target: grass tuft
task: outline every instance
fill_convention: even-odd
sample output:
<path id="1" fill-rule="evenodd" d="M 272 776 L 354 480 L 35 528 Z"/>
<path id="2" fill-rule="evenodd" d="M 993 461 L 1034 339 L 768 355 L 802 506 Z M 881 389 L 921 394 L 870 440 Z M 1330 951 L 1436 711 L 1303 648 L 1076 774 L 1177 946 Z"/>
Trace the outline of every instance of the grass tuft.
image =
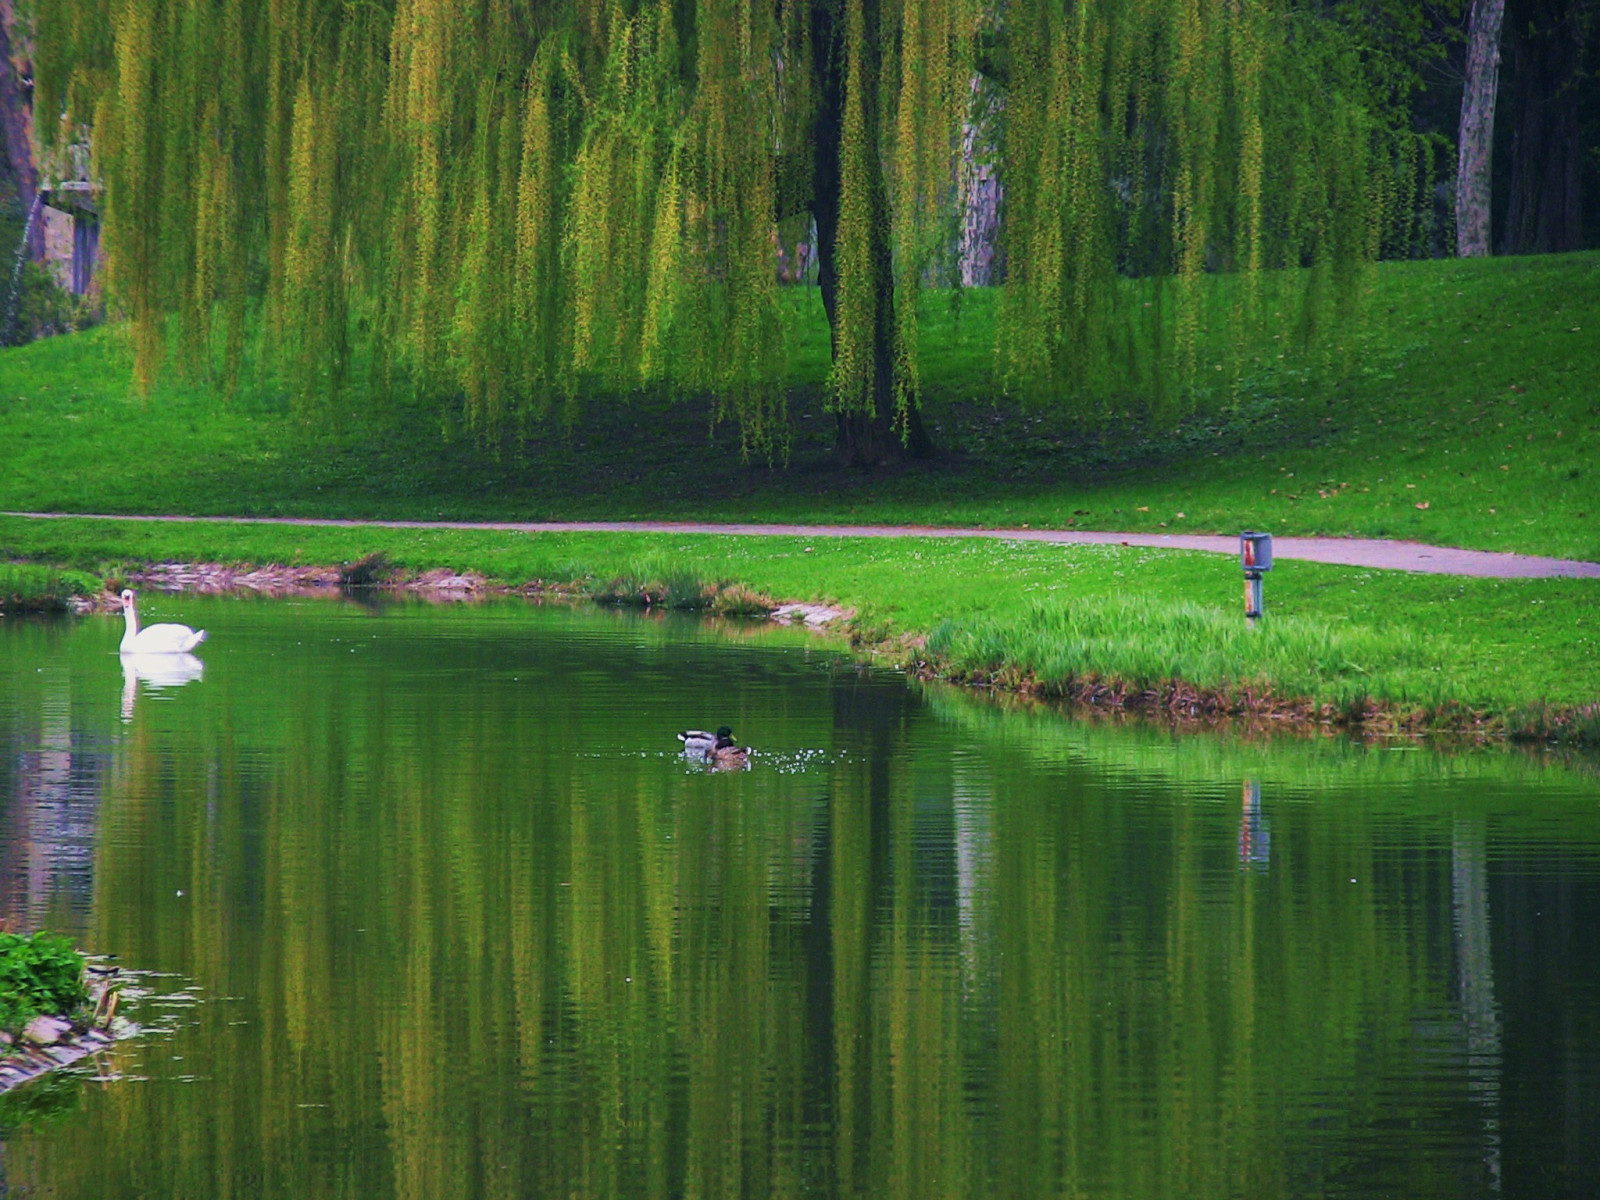
<path id="1" fill-rule="evenodd" d="M 666 567 L 647 562 L 634 564 L 622 573 L 607 579 L 592 582 L 585 589 L 585 594 L 597 603 L 630 607 L 669 609 L 683 611 L 697 611 L 710 609 L 714 589 L 692 573 L 677 567 Z"/>
<path id="2" fill-rule="evenodd" d="M 1506 715 L 1505 724 L 1509 736 L 1516 741 L 1593 746 L 1600 746 L 1600 702 L 1568 709 L 1542 704 L 1514 708 Z"/>
<path id="3" fill-rule="evenodd" d="M 342 563 L 339 569 L 340 586 L 346 588 L 364 588 L 380 586 L 393 574 L 394 567 L 383 552 L 377 551 L 366 555 L 356 560 Z"/>

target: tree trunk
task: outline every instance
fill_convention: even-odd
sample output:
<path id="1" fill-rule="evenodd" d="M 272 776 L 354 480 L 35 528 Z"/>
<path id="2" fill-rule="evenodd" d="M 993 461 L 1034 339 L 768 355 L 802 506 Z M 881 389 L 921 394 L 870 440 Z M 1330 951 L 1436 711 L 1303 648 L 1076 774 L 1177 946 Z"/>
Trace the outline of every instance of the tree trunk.
<path id="1" fill-rule="evenodd" d="M 15 16 L 13 0 L 0 0 L 0 137 L 3 141 L 7 167 L 15 184 L 24 215 L 32 210 L 39 185 L 32 146 L 32 96 L 30 63 L 25 59 L 19 62 L 13 56 L 14 49 L 25 49 L 25 40 L 15 38 Z M 27 253 L 37 262 L 44 257 L 44 221 L 34 220 Z"/>
<path id="2" fill-rule="evenodd" d="M 1505 0 L 1472 0 L 1469 18 L 1467 60 L 1459 124 L 1456 202 L 1457 252 L 1460 257 L 1487 256 L 1490 252 L 1491 167 L 1494 118 L 1500 60 L 1500 38 Z"/>
<path id="3" fill-rule="evenodd" d="M 962 128 L 960 190 L 963 217 L 959 249 L 960 284 L 964 287 L 987 287 L 1003 279 L 1003 262 L 996 262 L 1002 185 L 996 163 L 997 153 L 991 125 L 1003 103 L 995 87 L 980 74 L 974 74 L 970 88 L 971 102 L 969 115 Z"/>
<path id="4" fill-rule="evenodd" d="M 875 281 L 873 411 L 836 412 L 837 448 L 843 463 L 865 467 L 932 455 L 933 447 L 915 401 L 908 407 L 903 430 L 896 427 L 894 404 L 895 297 L 886 195 L 878 156 L 872 155 L 868 164 L 874 173 L 872 191 L 871 252 Z M 838 346 L 837 314 L 838 278 L 836 243 L 841 205 L 841 156 L 846 74 L 843 13 L 838 0 L 824 0 L 813 6 L 811 32 L 816 102 L 813 148 L 813 215 L 817 226 L 818 280 L 835 354 Z M 878 63 L 872 62 L 869 72 L 868 128 L 876 131 Z M 881 53 L 875 5 L 868 0 L 868 46 L 874 59 Z"/>

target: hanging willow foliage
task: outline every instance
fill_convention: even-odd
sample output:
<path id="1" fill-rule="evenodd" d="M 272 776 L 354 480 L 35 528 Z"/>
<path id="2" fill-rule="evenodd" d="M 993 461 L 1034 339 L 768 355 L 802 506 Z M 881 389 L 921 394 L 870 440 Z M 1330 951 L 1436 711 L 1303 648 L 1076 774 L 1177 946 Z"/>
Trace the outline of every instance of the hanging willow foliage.
<path id="1" fill-rule="evenodd" d="M 1010 0 L 422 0 L 56 0 L 37 14 L 39 105 L 93 124 L 96 164 L 105 184 L 109 285 L 132 326 L 138 378 L 147 385 L 169 350 L 182 368 L 215 370 L 230 387 L 243 366 L 247 327 L 258 313 L 265 351 L 307 416 L 381 402 L 400 380 L 458 411 L 486 437 L 584 397 L 663 387 L 711 392 L 759 451 L 782 443 L 786 328 L 774 263 L 777 221 L 809 208 L 817 217 L 835 356 L 828 395 L 836 412 L 891 419 L 906 434 L 918 403 L 916 292 L 946 264 L 956 237 L 960 137 L 981 69 L 999 91 L 1006 264 L 997 364 L 1008 387 L 1079 409 L 1180 411 L 1198 381 L 1237 377 L 1239 361 L 1201 361 L 1202 347 L 1240 344 L 1277 326 L 1307 339 L 1344 303 L 1381 247 L 1413 243 L 1420 177 L 1431 158 L 1375 103 L 1360 55 L 1321 9 L 1284 0 Z"/>
<path id="2" fill-rule="evenodd" d="M 1295 6 L 1220 0 L 1138 0 L 1105 7 L 1036 0 L 1006 7 L 1015 64 L 1006 117 L 1007 248 L 1010 271 L 999 356 L 1011 384 L 1029 393 L 1089 395 L 1108 405 L 1128 405 L 1132 398 L 1172 411 L 1208 372 L 1237 373 L 1238 363 L 1198 361 L 1199 346 L 1246 343 L 1270 326 L 1300 335 L 1328 317 L 1334 297 L 1351 297 L 1393 211 L 1394 171 L 1387 166 L 1409 139 L 1376 119 L 1360 61 L 1334 25 Z M 1219 288 L 1209 277 L 1227 272 L 1232 286 Z"/>

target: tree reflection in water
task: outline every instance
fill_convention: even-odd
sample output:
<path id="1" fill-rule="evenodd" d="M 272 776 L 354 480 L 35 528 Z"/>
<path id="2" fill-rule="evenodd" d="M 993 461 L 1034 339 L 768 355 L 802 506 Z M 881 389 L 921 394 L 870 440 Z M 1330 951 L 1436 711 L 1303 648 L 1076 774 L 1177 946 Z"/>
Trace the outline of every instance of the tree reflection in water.
<path id="1" fill-rule="evenodd" d="M 44 741 L 96 748 L 92 877 L 72 932 L 129 963 L 178 973 L 203 991 L 171 1040 L 124 1045 L 119 1066 L 150 1081 L 93 1088 L 70 1119 L 11 1138 L 11 1182 L 66 1195 L 735 1195 L 1012 1196 L 1579 1195 L 1596 1174 L 1594 1090 L 1554 1086 L 1600 1060 L 1594 947 L 1600 831 L 1588 780 L 1506 753 L 1446 757 L 1327 742 L 1265 742 L 1070 722 L 829 664 L 792 641 L 741 646 L 696 626 L 550 611 L 230 607 L 195 615 L 232 635 L 204 678 L 120 724 L 102 653 L 0 629 L 5 895 L 26 912 L 19 853 Z M 686 713 L 722 712 L 762 750 L 747 773 L 705 774 L 672 753 Z M 36 666 L 48 658 L 73 704 L 55 727 Z"/>

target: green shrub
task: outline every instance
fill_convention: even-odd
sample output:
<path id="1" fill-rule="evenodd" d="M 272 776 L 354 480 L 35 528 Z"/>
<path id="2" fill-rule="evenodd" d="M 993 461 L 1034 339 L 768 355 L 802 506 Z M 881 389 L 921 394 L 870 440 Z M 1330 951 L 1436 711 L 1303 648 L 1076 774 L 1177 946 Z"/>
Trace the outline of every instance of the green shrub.
<path id="1" fill-rule="evenodd" d="M 67 1014 L 87 999 L 83 980 L 84 959 L 67 937 L 46 931 L 40 931 L 30 936 L 0 932 L 0 1029 L 17 1033 L 37 1014 Z"/>
<path id="2" fill-rule="evenodd" d="M 9 326 L 0 332 L 6 345 L 21 345 L 42 338 L 88 329 L 99 323 L 103 315 L 98 301 L 92 297 L 79 296 L 60 286 L 51 270 L 39 263 L 27 260 L 17 281 L 17 293 L 13 301 L 11 296 L 12 280 L 8 274 L 3 284 L 7 306 L 4 315 L 10 318 Z"/>

